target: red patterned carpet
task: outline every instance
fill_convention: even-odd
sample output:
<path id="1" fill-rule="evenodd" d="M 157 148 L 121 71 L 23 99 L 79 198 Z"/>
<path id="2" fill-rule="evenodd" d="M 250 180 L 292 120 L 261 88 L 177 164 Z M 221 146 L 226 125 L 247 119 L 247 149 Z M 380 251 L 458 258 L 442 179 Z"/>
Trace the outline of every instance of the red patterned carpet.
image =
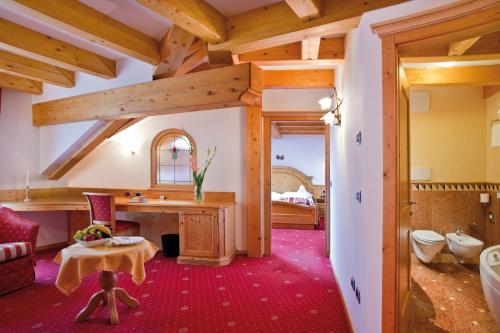
<path id="1" fill-rule="evenodd" d="M 141 302 L 140 308 L 129 309 L 119 303 L 120 325 L 112 327 L 108 324 L 106 308 L 100 308 L 87 323 L 75 324 L 72 319 L 98 288 L 97 274 L 87 277 L 72 296 L 65 296 L 55 288 L 54 283 L 59 266 L 51 261 L 55 252 L 38 256 L 36 283 L 25 289 L 0 297 L 0 332 L 192 332 L 351 332 L 329 261 L 321 255 L 323 244 L 324 232 L 316 230 L 273 230 L 273 256 L 257 259 L 238 257 L 229 266 L 218 268 L 188 265 L 177 265 L 174 259 L 166 259 L 160 253 L 146 265 L 147 279 L 141 286 L 137 287 L 126 273 L 119 274 L 118 285 L 124 288 Z"/>

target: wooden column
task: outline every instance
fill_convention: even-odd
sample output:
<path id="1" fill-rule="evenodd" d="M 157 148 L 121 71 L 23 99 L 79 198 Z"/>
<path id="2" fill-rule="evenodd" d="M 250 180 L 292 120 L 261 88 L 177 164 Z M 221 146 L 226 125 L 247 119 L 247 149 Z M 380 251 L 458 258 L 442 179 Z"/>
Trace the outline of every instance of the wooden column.
<path id="1" fill-rule="evenodd" d="M 263 254 L 263 230 L 261 214 L 262 208 L 261 192 L 262 154 L 261 150 L 262 132 L 262 112 L 261 107 L 248 106 L 246 109 L 247 145 L 247 154 L 246 158 L 247 162 L 247 216 L 247 240 L 248 256 L 253 257 L 261 257 Z"/>
<path id="2" fill-rule="evenodd" d="M 262 213 L 263 206 L 262 201 L 262 134 L 263 130 L 262 121 L 261 95 L 262 91 L 262 71 L 259 67 L 252 64 L 250 70 L 251 74 L 250 83 L 250 88 L 246 95 L 250 95 L 254 98 L 242 99 L 248 105 L 246 109 L 246 127 L 247 131 L 246 138 L 247 152 L 246 157 L 247 165 L 246 169 L 247 183 L 247 196 L 246 200 L 247 204 L 247 242 L 248 256 L 253 257 L 261 257 L 264 253 Z"/>

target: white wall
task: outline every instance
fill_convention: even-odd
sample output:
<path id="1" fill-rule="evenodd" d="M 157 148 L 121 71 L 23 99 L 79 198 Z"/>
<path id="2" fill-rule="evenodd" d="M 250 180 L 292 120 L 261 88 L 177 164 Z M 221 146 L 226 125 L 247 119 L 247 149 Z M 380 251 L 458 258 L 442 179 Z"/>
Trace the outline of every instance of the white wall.
<path id="1" fill-rule="evenodd" d="M 21 189 L 25 187 L 25 181 L 26 169 L 30 174 L 30 185 L 33 187 L 52 187 L 65 186 L 65 181 L 49 181 L 44 177 L 39 175 L 39 128 L 32 126 L 31 107 L 31 95 L 29 94 L 7 89 L 2 89 L 0 117 L 0 189 Z"/>
<path id="2" fill-rule="evenodd" d="M 271 162 L 272 166 L 287 166 L 295 168 L 301 171 L 308 176 L 312 176 L 312 182 L 316 185 L 325 185 L 325 139 L 323 135 L 284 135 L 279 139 L 272 139 L 272 145 Z M 284 156 L 285 160 L 279 160 L 274 157 L 278 154 Z"/>
<path id="3" fill-rule="evenodd" d="M 37 103 L 99 91 L 105 90 L 142 82 L 151 81 L 153 69 L 151 65 L 134 59 L 124 59 L 117 61 L 117 77 L 109 80 L 79 72 L 75 72 L 75 87 L 71 88 L 66 88 L 48 84 L 44 84 L 44 94 L 37 96 L 33 96 L 33 103 Z M 40 161 L 39 172 L 43 172 L 48 166 L 91 127 L 97 122 L 95 120 L 75 123 L 40 127 L 39 132 L 40 140 Z"/>
<path id="4" fill-rule="evenodd" d="M 207 173 L 204 185 L 204 191 L 220 191 L 235 192 L 237 204 L 236 217 L 236 249 L 246 249 L 246 226 L 243 206 L 246 180 L 245 175 L 245 115 L 243 107 L 149 117 L 122 132 L 113 138 L 106 141 L 93 151 L 67 174 L 69 187 L 140 188 L 150 188 L 150 152 L 152 140 L 160 131 L 170 128 L 182 128 L 192 135 L 195 141 L 199 152 L 198 157 L 200 164 L 206 150 L 210 146 L 217 146 L 217 154 Z M 132 156 L 130 150 L 137 152 Z"/>
<path id="5" fill-rule="evenodd" d="M 320 106 L 318 102 L 321 98 L 331 96 L 331 89 L 270 89 L 263 91 L 263 111 L 317 111 L 321 111 Z"/>
<path id="6" fill-rule="evenodd" d="M 348 312 L 355 331 L 371 333 L 381 332 L 382 276 L 382 165 L 383 158 L 382 133 L 382 77 L 381 44 L 380 39 L 371 32 L 370 24 L 428 9 L 453 1 L 417 0 L 364 14 L 359 27 L 348 34 L 346 45 L 346 59 L 342 75 L 337 75 L 340 91 L 344 98 L 342 113 L 342 125 L 331 129 L 331 177 L 335 180 L 332 188 L 331 251 L 331 258 L 335 272 L 344 296 Z M 358 304 L 350 285 L 350 278 L 354 276 L 361 293 L 361 304 Z M 360 129 L 363 135 L 363 142 L 361 146 L 355 145 L 355 135 Z M 355 192 L 362 190 L 362 204 L 356 201 Z"/>

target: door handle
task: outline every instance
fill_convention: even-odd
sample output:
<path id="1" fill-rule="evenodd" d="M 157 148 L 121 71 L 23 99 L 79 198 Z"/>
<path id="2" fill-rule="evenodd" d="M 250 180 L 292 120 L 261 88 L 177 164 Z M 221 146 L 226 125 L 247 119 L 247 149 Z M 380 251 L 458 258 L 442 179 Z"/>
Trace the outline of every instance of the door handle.
<path id="1" fill-rule="evenodd" d="M 413 205 L 417 204 L 417 202 L 412 200 L 408 200 L 410 201 L 402 201 L 405 203 L 409 204 L 410 206 Z"/>

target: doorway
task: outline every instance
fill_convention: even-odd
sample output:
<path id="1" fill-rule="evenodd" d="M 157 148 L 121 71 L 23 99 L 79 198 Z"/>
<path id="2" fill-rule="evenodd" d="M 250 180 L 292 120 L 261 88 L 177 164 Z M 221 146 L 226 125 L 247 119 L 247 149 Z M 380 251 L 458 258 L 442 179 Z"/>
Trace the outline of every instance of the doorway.
<path id="1" fill-rule="evenodd" d="M 408 211 L 412 203 L 405 194 L 408 190 L 409 176 L 407 158 L 409 150 L 408 143 L 404 141 L 405 132 L 408 128 L 408 108 L 402 105 L 402 75 L 401 64 L 405 58 L 421 56 L 424 49 L 434 49 L 434 60 L 443 58 L 450 62 L 448 45 L 500 31 L 499 3 L 491 1 L 461 1 L 438 9 L 374 25 L 373 30 L 382 38 L 383 107 L 384 131 L 383 144 L 384 148 L 383 213 L 383 260 L 382 293 L 382 332 L 407 332 L 409 328 L 407 323 L 408 313 L 407 301 L 410 294 L 408 279 L 409 265 L 409 232 L 407 232 Z M 469 58 L 487 57 L 487 53 Z"/>
<path id="2" fill-rule="evenodd" d="M 299 228 L 318 228 L 322 220 L 325 235 L 324 244 L 324 255 L 329 257 L 330 241 L 330 227 L 329 223 L 330 201 L 329 193 L 330 175 L 330 128 L 321 121 L 322 114 L 314 112 L 295 112 L 291 113 L 283 112 L 268 112 L 263 114 L 263 150 L 264 158 L 263 167 L 264 173 L 263 177 L 264 247 L 264 255 L 270 255 L 272 251 L 271 245 L 273 221 L 276 227 L 285 228 L 296 228 L 297 226 L 289 225 L 291 220 L 297 224 Z M 295 167 L 289 168 L 286 164 L 273 162 L 273 157 L 275 161 L 277 156 L 272 156 L 272 139 L 281 136 L 320 135 L 324 140 L 324 177 L 324 187 L 314 185 L 307 174 Z M 288 184 L 277 185 L 275 180 L 275 192 L 285 192 L 285 190 L 293 190 L 297 187 L 296 191 L 301 189 L 300 185 L 304 185 L 304 192 L 313 192 L 312 206 L 308 208 L 297 205 L 282 203 L 273 200 L 273 164 L 275 165 L 274 172 L 275 179 L 280 178 Z M 278 154 L 280 163 L 282 154 Z"/>

